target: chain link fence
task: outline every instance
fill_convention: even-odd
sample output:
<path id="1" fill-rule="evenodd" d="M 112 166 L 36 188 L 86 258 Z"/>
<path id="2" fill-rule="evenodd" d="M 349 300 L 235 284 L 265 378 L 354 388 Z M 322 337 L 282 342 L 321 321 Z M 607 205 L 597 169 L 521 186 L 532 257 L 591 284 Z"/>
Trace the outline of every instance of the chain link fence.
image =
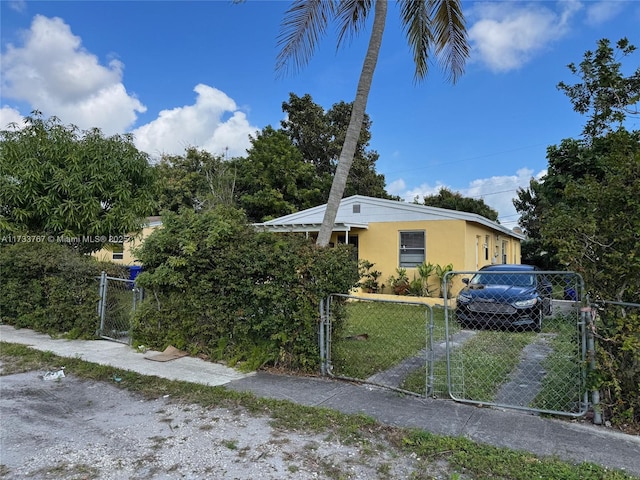
<path id="1" fill-rule="evenodd" d="M 96 335 L 106 339 L 128 344 L 132 344 L 131 331 L 131 320 L 136 307 L 142 301 L 142 293 L 141 289 L 137 288 L 133 280 L 111 277 L 107 276 L 106 272 L 103 272 L 99 278 L 99 294 L 98 313 L 101 321 Z"/>
<path id="2" fill-rule="evenodd" d="M 425 396 L 430 389 L 430 374 L 426 368 L 433 353 L 431 330 L 434 324 L 434 311 L 428 304 L 408 300 L 402 301 L 363 299 L 358 297 L 335 294 L 327 298 L 321 305 L 320 343 L 323 373 L 334 377 L 376 385 L 411 394 Z M 440 310 L 440 323 L 445 318 Z"/>
<path id="3" fill-rule="evenodd" d="M 445 277 L 443 307 L 433 307 L 410 297 L 400 297 L 395 301 L 332 294 L 321 306 L 320 340 L 323 374 L 380 386 L 415 395 L 448 398 L 469 403 L 496 406 L 577 417 L 586 414 L 588 403 L 586 380 L 588 351 L 594 344 L 587 341 L 590 317 L 583 312 L 584 286 L 581 276 L 568 272 L 515 271 L 514 266 L 503 266 L 477 272 L 451 272 Z"/>
<path id="4" fill-rule="evenodd" d="M 462 282 L 456 296 L 445 303 L 445 323 L 447 343 L 446 367 L 438 364 L 434 369 L 439 372 L 446 368 L 447 392 L 453 399 L 475 404 L 490 405 L 569 416 L 583 416 L 588 406 L 586 385 L 587 330 L 581 308 L 585 293 L 582 278 L 576 273 L 528 271 L 514 265 L 489 266 L 477 272 L 450 272 L 445 278 L 445 287 L 449 292 L 456 279 Z M 440 395 L 444 393 L 441 388 L 435 392 Z"/>

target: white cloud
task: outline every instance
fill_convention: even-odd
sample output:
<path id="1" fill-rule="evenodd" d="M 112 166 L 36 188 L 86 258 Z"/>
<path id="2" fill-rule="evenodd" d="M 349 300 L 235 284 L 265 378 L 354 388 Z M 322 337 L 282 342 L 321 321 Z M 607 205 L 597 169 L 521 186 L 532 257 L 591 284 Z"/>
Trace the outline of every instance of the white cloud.
<path id="1" fill-rule="evenodd" d="M 396 193 L 398 195 L 406 201 L 409 202 L 413 202 L 418 196 L 418 201 L 422 201 L 423 197 L 437 195 L 441 189 L 446 187 L 446 185 L 438 181 L 434 187 L 426 183 L 424 183 L 418 186 L 405 191 Z M 401 180 L 403 184 L 405 182 Z"/>
<path id="2" fill-rule="evenodd" d="M 26 0 L 12 0 L 8 2 L 9 7 L 13 10 L 20 13 L 26 11 L 27 7 Z"/>
<path id="3" fill-rule="evenodd" d="M 399 179 L 392 182 L 386 186 L 386 189 L 389 194 L 401 196 L 404 191 L 406 187 L 406 185 L 403 179 Z"/>
<path id="4" fill-rule="evenodd" d="M 23 125 L 23 117 L 17 109 L 7 106 L 3 106 L 0 109 L 0 130 L 4 129 L 8 129 L 9 124 L 17 124 L 19 130 Z"/>
<path id="5" fill-rule="evenodd" d="M 126 132 L 132 128 L 139 113 L 146 111 L 146 107 L 134 96 L 128 93 L 123 82 L 123 64 L 115 58 L 102 65 L 97 57 L 83 48 L 81 38 L 73 34 L 70 27 L 61 18 L 49 18 L 39 15 L 34 17 L 30 29 L 25 31 L 21 45 L 9 44 L 3 54 L 1 87 L 3 98 L 25 102 L 46 116 L 56 116 L 65 124 L 74 124 L 83 129 L 98 127 L 107 135 Z M 250 125 L 244 112 L 240 111 L 233 100 L 221 91 L 200 83 L 195 88 L 197 95 L 195 104 L 161 111 L 158 118 L 133 130 L 138 148 L 153 155 L 162 153 L 183 154 L 186 147 L 192 146 L 205 149 L 215 154 L 243 155 L 250 145 L 249 136 L 259 129 Z M 2 107 L 0 120 L 5 124 L 23 119 L 18 111 L 10 107 Z"/>
<path id="6" fill-rule="evenodd" d="M 587 7 L 587 12 L 586 23 L 589 25 L 598 25 L 606 22 L 618 15 L 625 6 L 625 3 L 620 1 L 603 0 L 595 2 L 589 3 Z"/>
<path id="7" fill-rule="evenodd" d="M 30 30 L 25 32 L 23 46 L 9 44 L 3 56 L 1 85 L 4 97 L 28 102 L 33 109 L 42 111 L 46 115 L 56 115 L 64 123 L 72 123 L 84 129 L 99 127 L 107 134 L 122 133 L 135 123 L 138 112 L 143 112 L 147 109 L 135 96 L 128 94 L 122 82 L 123 64 L 117 60 L 111 60 L 107 66 L 101 65 L 97 57 L 83 49 L 80 37 L 73 35 L 69 26 L 60 18 L 48 18 L 37 14 L 33 20 Z"/>
<path id="8" fill-rule="evenodd" d="M 527 62 L 537 53 L 545 49 L 552 42 L 567 34 L 569 22 L 575 12 L 581 8 L 581 4 L 574 0 L 559 3 L 561 10 L 557 12 L 545 6 L 538 4 L 508 3 L 481 3 L 474 6 L 469 17 L 478 19 L 469 29 L 469 37 L 472 47 L 472 59 L 483 62 L 494 72 L 503 72 L 519 68 Z"/>
<path id="9" fill-rule="evenodd" d="M 192 146 L 204 149 L 218 155 L 226 153 L 230 156 L 244 155 L 246 150 L 250 146 L 249 135 L 255 133 L 259 128 L 250 125 L 244 113 L 239 111 L 234 101 L 222 91 L 203 84 L 198 84 L 193 90 L 198 94 L 194 104 L 161 111 L 157 119 L 134 130 L 135 142 L 138 148 L 152 155 L 167 154 L 182 154 L 186 148 Z M 225 120 L 227 113 L 231 113 L 230 117 Z"/>
<path id="10" fill-rule="evenodd" d="M 425 184 L 402 191 L 393 192 L 388 188 L 388 192 L 401 196 L 405 201 L 412 202 L 417 195 L 420 201 L 426 196 L 437 195 L 440 190 L 445 187 L 452 191 L 461 193 L 464 197 L 481 198 L 489 206 L 498 212 L 500 223 L 509 228 L 516 226 L 518 218 L 517 213 L 513 205 L 513 199 L 516 198 L 518 188 L 528 188 L 531 177 L 539 179 L 545 174 L 546 169 L 535 174 L 533 170 L 526 168 L 520 168 L 514 175 L 496 176 L 471 181 L 467 187 L 461 188 L 456 188 L 437 182 L 435 186 Z M 394 181 L 399 185 L 405 183 L 402 179 Z"/>

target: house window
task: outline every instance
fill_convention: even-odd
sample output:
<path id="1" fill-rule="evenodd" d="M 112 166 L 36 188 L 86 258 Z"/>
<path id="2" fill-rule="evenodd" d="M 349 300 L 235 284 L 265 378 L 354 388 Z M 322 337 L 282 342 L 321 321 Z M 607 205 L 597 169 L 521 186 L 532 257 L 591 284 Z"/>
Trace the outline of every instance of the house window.
<path id="1" fill-rule="evenodd" d="M 352 209 L 352 213 L 356 214 L 361 212 L 360 211 L 361 205 L 359 204 L 354 204 Z"/>
<path id="2" fill-rule="evenodd" d="M 425 231 L 409 231 L 407 232 L 400 232 L 400 242 L 399 263 L 400 267 L 415 267 L 423 263 L 426 259 L 425 236 Z"/>
<path id="3" fill-rule="evenodd" d="M 114 243 L 116 244 L 112 244 L 112 259 L 115 260 L 123 260 L 123 244 L 121 243 Z"/>
<path id="4" fill-rule="evenodd" d="M 485 253 L 485 260 L 488 261 L 489 259 L 489 240 L 490 238 L 487 234 L 485 237 L 484 249 Z"/>

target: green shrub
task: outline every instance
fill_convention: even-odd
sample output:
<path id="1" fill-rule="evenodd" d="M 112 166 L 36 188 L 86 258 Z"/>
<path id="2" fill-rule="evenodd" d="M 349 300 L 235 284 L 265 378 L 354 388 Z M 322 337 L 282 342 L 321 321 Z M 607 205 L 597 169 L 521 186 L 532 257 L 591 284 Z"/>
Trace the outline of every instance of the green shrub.
<path id="1" fill-rule="evenodd" d="M 193 354 L 204 354 L 215 360 L 224 359 L 232 364 L 240 362 L 248 369 L 269 365 L 306 370 L 318 368 L 319 360 L 317 336 L 320 300 L 331 293 L 347 293 L 358 281 L 358 269 L 349 246 L 321 250 L 300 235 L 258 232 L 248 224 L 242 213 L 229 207 L 220 207 L 211 211 L 196 213 L 185 210 L 179 214 L 167 213 L 163 216 L 163 228 L 155 231 L 136 253 L 146 269 L 137 277 L 138 284 L 146 290 L 146 299 L 134 317 L 134 340 L 146 345 L 163 348 L 170 344 Z"/>
<path id="2" fill-rule="evenodd" d="M 2 274 L 0 285 L 0 321 L 21 328 L 30 328 L 40 332 L 87 338 L 94 335 L 98 324 L 97 314 L 98 284 L 96 278 L 102 270 L 107 270 L 111 276 L 126 276 L 124 268 L 114 264 L 99 262 L 95 259 L 81 254 L 67 246 L 54 243 L 16 243 L 0 247 L 0 270 Z"/>
<path id="3" fill-rule="evenodd" d="M 633 424 L 640 427 L 640 308 L 634 307 L 622 307 L 614 305 L 607 305 L 598 312 L 598 319 L 596 323 L 598 327 L 598 333 L 596 358 L 598 363 L 598 371 L 591 380 L 602 393 L 602 402 L 605 412 L 605 416 L 618 425 Z"/>

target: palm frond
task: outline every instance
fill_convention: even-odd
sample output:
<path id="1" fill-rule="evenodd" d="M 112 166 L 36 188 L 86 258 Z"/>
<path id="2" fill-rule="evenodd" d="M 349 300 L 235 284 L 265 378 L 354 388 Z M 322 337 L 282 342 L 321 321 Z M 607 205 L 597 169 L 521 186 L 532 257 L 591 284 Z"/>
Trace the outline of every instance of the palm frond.
<path id="1" fill-rule="evenodd" d="M 401 3 L 401 21 L 404 33 L 406 34 L 408 43 L 413 52 L 414 63 L 416 68 L 414 78 L 417 81 L 422 79 L 428 74 L 428 59 L 430 47 L 433 41 L 431 31 L 431 22 L 426 4 L 424 0 L 406 0 Z"/>
<path id="2" fill-rule="evenodd" d="M 433 39 L 433 47 L 440 63 L 452 82 L 455 83 L 464 71 L 466 60 L 469 56 L 469 48 L 466 28 L 460 0 L 428 0 L 429 4 L 431 23 L 431 32 Z"/>
<path id="3" fill-rule="evenodd" d="M 371 10 L 372 0 L 343 0 L 339 2 L 336 14 L 339 26 L 337 48 L 339 49 L 346 35 L 349 41 L 364 27 L 367 16 Z"/>
<path id="4" fill-rule="evenodd" d="M 336 0 L 295 0 L 285 13 L 277 43 L 280 50 L 277 57 L 276 66 L 276 71 L 280 73 L 287 72 L 289 68 L 297 71 L 307 64 L 313 54 L 321 36 L 325 33 L 328 22 L 335 18 Z"/>

